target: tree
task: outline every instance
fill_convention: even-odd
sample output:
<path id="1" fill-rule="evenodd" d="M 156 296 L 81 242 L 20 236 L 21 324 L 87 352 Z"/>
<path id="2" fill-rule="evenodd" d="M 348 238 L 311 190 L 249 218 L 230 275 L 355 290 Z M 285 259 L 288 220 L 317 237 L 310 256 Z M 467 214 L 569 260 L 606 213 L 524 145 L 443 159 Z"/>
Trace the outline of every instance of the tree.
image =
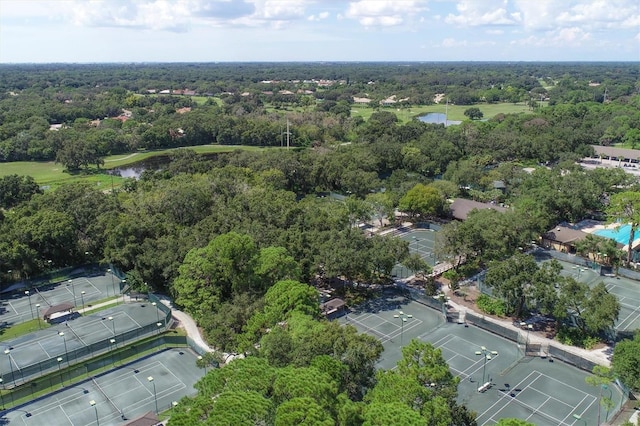
<path id="1" fill-rule="evenodd" d="M 613 328 L 618 318 L 621 307 L 617 297 L 609 293 L 603 281 L 594 286 L 596 287 L 591 288 L 588 294 L 588 298 L 585 302 L 585 309 L 582 316 L 588 329 L 593 333 L 597 334 Z"/>
<path id="2" fill-rule="evenodd" d="M 265 291 L 279 281 L 288 279 L 292 280 L 296 280 L 300 279 L 301 272 L 299 264 L 288 253 L 284 247 L 272 247 L 274 246 L 261 249 L 258 256 L 254 271 L 261 283 L 261 286 Z"/>
<path id="3" fill-rule="evenodd" d="M 374 218 L 378 220 L 380 229 L 384 226 L 384 219 L 386 218 L 391 221 L 393 220 L 393 215 L 394 211 L 393 206 L 393 202 L 391 198 L 388 193 L 384 192 L 378 192 L 370 194 L 366 195 L 366 200 L 369 204 Z"/>
<path id="4" fill-rule="evenodd" d="M 260 312 L 256 312 L 248 321 L 242 337 L 241 347 L 242 351 L 253 351 L 255 343 L 270 329 L 278 324 L 286 321 L 296 314 L 300 314 L 318 319 L 320 315 L 318 299 L 318 291 L 309 285 L 291 280 L 284 280 L 278 282 L 267 291 L 264 297 L 264 307 Z M 280 332 L 276 332 L 276 336 L 280 336 Z M 276 339 L 268 338 L 268 342 Z"/>
<path id="5" fill-rule="evenodd" d="M 585 382 L 588 384 L 599 388 L 599 394 L 598 419 L 597 423 L 600 424 L 601 418 L 601 409 L 600 405 L 604 406 L 607 410 L 607 416 L 605 416 L 605 421 L 606 423 L 609 411 L 615 406 L 615 402 L 611 398 L 602 395 L 602 390 L 610 386 L 613 379 L 613 372 L 611 368 L 599 365 L 594 366 L 592 371 L 593 375 L 585 378 Z"/>
<path id="6" fill-rule="evenodd" d="M 484 115 L 481 110 L 477 107 L 470 107 L 472 108 L 468 108 L 464 111 L 464 115 L 468 117 L 472 120 L 477 120 L 482 119 Z"/>
<path id="7" fill-rule="evenodd" d="M 399 210 L 409 213 L 412 218 L 420 217 L 423 220 L 429 217 L 435 216 L 439 214 L 444 210 L 445 200 L 437 189 L 423 184 L 417 184 L 407 192 L 400 200 L 398 207 Z"/>
<path id="8" fill-rule="evenodd" d="M 254 267 L 255 257 L 257 253 L 253 240 L 248 236 L 235 233 L 228 233 L 215 238 L 206 247 L 199 249 L 191 249 L 179 269 L 179 275 L 174 282 L 173 289 L 176 295 L 176 303 L 182 306 L 198 320 L 211 313 L 216 311 L 218 304 L 222 301 L 230 299 L 234 293 L 239 293 L 252 288 L 255 284 Z"/>
<path id="9" fill-rule="evenodd" d="M 606 211 L 608 218 L 611 223 L 630 224 L 630 229 L 627 250 L 627 263 L 630 263 L 632 259 L 632 250 L 633 242 L 635 238 L 635 234 L 640 226 L 640 192 L 626 191 L 611 196 L 609 204 Z"/>
<path id="10" fill-rule="evenodd" d="M 563 319 L 570 315 L 575 315 L 577 325 L 584 337 L 589 336 L 595 336 L 613 327 L 618 317 L 620 309 L 620 304 L 616 297 L 608 292 L 603 282 L 598 283 L 592 290 L 587 284 L 577 281 L 571 277 L 566 277 L 559 281 L 560 289 L 558 302 L 554 310 L 554 316 L 559 320 Z"/>
<path id="11" fill-rule="evenodd" d="M 430 273 L 432 269 L 428 263 L 418 254 L 409 254 L 402 262 L 409 270 L 413 271 L 416 276 L 420 276 L 424 278 L 424 276 Z"/>
<path id="12" fill-rule="evenodd" d="M 509 314 L 513 314 L 517 317 L 521 317 L 526 305 L 529 293 L 533 283 L 533 278 L 538 271 L 538 267 L 535 260 L 532 256 L 519 253 L 504 261 L 491 263 L 487 271 L 485 279 L 485 284 L 494 289 L 494 295 L 504 298 L 506 302 Z"/>
<path id="13" fill-rule="evenodd" d="M 623 384 L 631 389 L 635 392 L 640 392 L 640 333 L 638 330 L 633 339 L 626 339 L 619 342 L 615 345 L 611 364 L 616 377 L 620 378 Z"/>
<path id="14" fill-rule="evenodd" d="M 4 176 L 0 179 L 0 208 L 8 209 L 15 206 L 21 202 L 29 200 L 33 195 L 43 193 L 39 186 L 31 176 L 20 176 L 16 174 Z"/>
<path id="15" fill-rule="evenodd" d="M 277 407 L 275 419 L 275 426 L 303 425 L 306 426 L 331 426 L 335 425 L 335 421 L 331 417 L 327 411 L 320 406 L 313 398 L 307 397 L 296 397 L 284 402 Z"/>

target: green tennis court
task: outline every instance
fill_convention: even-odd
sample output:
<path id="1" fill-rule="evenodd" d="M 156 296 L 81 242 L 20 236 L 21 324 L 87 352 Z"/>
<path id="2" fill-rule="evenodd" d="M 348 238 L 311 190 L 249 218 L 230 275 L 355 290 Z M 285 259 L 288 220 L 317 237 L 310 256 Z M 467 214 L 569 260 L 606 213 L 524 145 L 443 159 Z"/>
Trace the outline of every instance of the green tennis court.
<path id="1" fill-rule="evenodd" d="M 444 322 L 442 313 L 410 299 L 388 295 L 371 301 L 340 319 L 341 323 L 350 324 L 362 332 L 368 333 L 381 340 L 385 349 L 377 366 L 383 369 L 393 369 L 401 357 L 401 347 L 414 338 L 430 343 L 441 350 L 453 374 L 461 379 L 458 389 L 458 401 L 477 413 L 478 425 L 494 425 L 500 418 L 513 417 L 527 420 L 539 426 L 580 425 L 584 419 L 589 424 L 597 423 L 600 392 L 613 401 L 614 407 L 608 410 L 601 405 L 601 422 L 611 418 L 620 408 L 624 399 L 618 387 L 612 384 L 601 390 L 585 383 L 585 378 L 592 374 L 558 360 L 536 357 L 524 357 L 522 345 L 526 338 L 521 335 L 517 343 L 472 325 L 461 323 Z M 478 391 L 485 383 L 490 383 L 482 391 Z"/>
<path id="2" fill-rule="evenodd" d="M 11 387 L 34 379 L 57 369 L 59 361 L 66 365 L 71 365 L 119 346 L 152 334 L 165 327 L 165 314 L 149 303 L 139 302 L 123 304 L 38 331 L 13 339 L 5 341 L 5 356 L 0 356 L 0 374 L 5 385 Z"/>
<path id="3" fill-rule="evenodd" d="M 435 251 L 437 231 L 430 229 L 412 229 L 406 232 L 398 234 L 397 237 L 409 243 L 409 249 L 410 253 L 419 254 L 423 260 L 432 267 L 439 263 Z M 404 266 L 399 264 L 394 267 L 392 271 L 392 276 L 399 278 L 406 278 L 414 274 L 413 272 Z"/>
<path id="4" fill-rule="evenodd" d="M 620 276 L 609 276 L 601 275 L 598 271 L 586 266 L 580 266 L 557 260 L 563 268 L 560 275 L 571 277 L 592 287 L 601 282 L 603 282 L 610 293 L 618 297 L 621 307 L 618 320 L 615 325 L 616 329 L 622 331 L 632 331 L 640 328 L 640 283 L 631 279 Z M 547 261 L 548 257 L 536 256 L 539 261 Z"/>
<path id="5" fill-rule="evenodd" d="M 150 411 L 163 411 L 169 409 L 181 398 L 195 393 L 194 384 L 203 376 L 203 370 L 196 366 L 197 355 L 188 349 L 170 349 L 88 380 L 27 404 L 17 409 L 7 411 L 2 419 L 7 423 L 38 426 L 43 425 L 76 425 L 80 426 L 97 425 L 122 425 L 125 419 L 130 420 Z"/>
<path id="6" fill-rule="evenodd" d="M 444 323 L 442 313 L 402 296 L 388 295 L 368 302 L 354 309 L 338 320 L 343 324 L 350 324 L 360 331 L 373 335 L 381 341 L 385 349 L 378 366 L 379 368 L 390 369 L 394 367 L 401 356 L 401 347 L 412 339 L 416 338 L 429 333 Z"/>
<path id="7" fill-rule="evenodd" d="M 75 277 L 58 282 L 50 283 L 27 289 L 23 282 L 21 289 L 3 293 L 0 305 L 0 320 L 10 325 L 16 324 L 36 318 L 42 318 L 42 312 L 52 306 L 67 302 L 72 304 L 78 309 L 90 306 L 95 301 L 116 296 L 119 292 L 120 279 L 108 272 L 101 272 L 96 274 Z"/>

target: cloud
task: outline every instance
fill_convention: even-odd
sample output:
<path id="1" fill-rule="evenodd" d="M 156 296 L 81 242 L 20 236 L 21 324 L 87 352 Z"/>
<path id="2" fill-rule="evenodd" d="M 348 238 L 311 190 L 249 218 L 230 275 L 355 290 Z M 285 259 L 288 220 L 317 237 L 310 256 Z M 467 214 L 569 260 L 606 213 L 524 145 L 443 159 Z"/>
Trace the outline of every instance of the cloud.
<path id="1" fill-rule="evenodd" d="M 469 27 L 492 25 L 502 26 L 519 24 L 522 19 L 519 11 L 507 11 L 508 2 L 504 0 L 497 2 L 494 0 L 467 0 L 459 2 L 456 6 L 457 14 L 448 14 L 445 20 L 446 23 L 458 26 Z"/>
<path id="2" fill-rule="evenodd" d="M 409 1 L 411 0 L 362 0 L 354 2 L 350 2 L 344 17 L 355 20 L 365 27 L 375 27 L 379 26 L 384 27 L 400 25 L 410 19 L 422 12 L 427 10 L 425 1 L 421 0 Z"/>
<path id="3" fill-rule="evenodd" d="M 98 0 L 89 2 L 85 1 L 76 1 L 73 11 L 73 23 L 80 26 L 140 28 L 154 30 L 185 31 L 194 26 L 246 26 L 253 27 L 266 26 L 279 27 L 292 20 L 304 19 L 305 7 L 309 4 L 309 0 L 142 0 L 138 1 L 122 0 Z"/>
<path id="4" fill-rule="evenodd" d="M 580 27 L 586 30 L 602 29 L 637 28 L 640 23 L 640 3 L 636 0 L 596 0 L 588 1 L 566 0 L 562 1 L 552 0 L 513 0 L 514 6 L 522 13 L 524 28 L 531 31 L 550 30 L 560 27 L 565 28 Z"/>
<path id="5" fill-rule="evenodd" d="M 457 40 L 453 38 L 446 38 L 442 40 L 441 45 L 436 45 L 436 47 L 451 48 L 463 48 L 470 47 L 474 48 L 486 46 L 495 46 L 496 44 L 495 42 L 487 40 L 476 40 L 472 41 L 464 40 Z"/>
<path id="6" fill-rule="evenodd" d="M 573 27 L 569 28 L 561 28 L 543 33 L 542 35 L 532 35 L 522 39 L 514 40 L 510 43 L 514 45 L 540 47 L 582 47 L 587 45 L 593 41 L 593 38 L 591 34 L 578 27 Z"/>
<path id="7" fill-rule="evenodd" d="M 316 15 L 310 15 L 307 19 L 307 20 L 312 21 L 320 21 L 325 19 L 329 17 L 329 12 L 324 11 L 324 12 L 319 13 Z"/>

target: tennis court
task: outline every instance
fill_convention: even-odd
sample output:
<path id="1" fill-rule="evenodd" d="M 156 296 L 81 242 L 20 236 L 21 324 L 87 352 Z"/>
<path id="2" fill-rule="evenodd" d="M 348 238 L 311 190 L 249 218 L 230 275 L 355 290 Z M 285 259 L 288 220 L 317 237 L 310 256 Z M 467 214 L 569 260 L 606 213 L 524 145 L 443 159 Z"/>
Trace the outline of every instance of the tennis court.
<path id="1" fill-rule="evenodd" d="M 92 302 L 117 295 L 119 291 L 119 279 L 107 271 L 102 274 L 77 277 L 58 282 L 20 290 L 12 293 L 3 294 L 0 309 L 0 320 L 10 325 L 28 321 L 42 316 L 41 312 L 54 305 L 60 304 L 64 302 L 73 303 L 76 309 L 91 305 Z"/>
<path id="2" fill-rule="evenodd" d="M 196 355 L 190 349 L 171 349 L 159 353 L 143 360 L 132 363 L 107 373 L 30 403 L 17 409 L 6 412 L 3 419 L 6 423 L 38 426 L 43 425 L 98 425 L 121 425 L 124 419 L 132 419 L 151 411 L 163 411 L 170 408 L 183 397 L 195 394 L 193 386 L 203 375 L 203 370 L 196 366 Z"/>
<path id="3" fill-rule="evenodd" d="M 585 421 L 589 424 L 596 424 L 598 413 L 599 388 L 586 384 L 585 379 L 589 373 L 558 360 L 536 357 L 524 357 L 525 334 L 520 336 L 517 343 L 472 325 L 444 322 L 442 314 L 438 311 L 411 300 L 386 296 L 372 301 L 347 315 L 348 319 L 342 318 L 340 322 L 352 324 L 361 331 L 379 338 L 385 349 L 376 367 L 384 369 L 393 369 L 401 357 L 400 347 L 414 338 L 430 343 L 440 349 L 453 374 L 461 379 L 458 389 L 458 401 L 478 413 L 478 425 L 494 425 L 500 418 L 511 417 L 525 419 L 539 426 L 578 425 Z M 622 394 L 616 386 L 612 385 L 601 391 L 603 396 L 613 399 L 614 407 L 608 410 L 601 405 L 601 420 L 610 419 L 619 409 L 623 400 Z M 402 323 L 395 316 L 401 311 L 406 316 L 413 315 Z M 478 388 L 489 382 L 485 392 L 479 392 Z M 402 343 L 398 335 L 404 331 Z M 404 324 L 404 330 L 399 328 Z"/>
<path id="4" fill-rule="evenodd" d="M 423 260 L 432 267 L 439 263 L 435 251 L 437 231 L 430 229 L 412 229 L 406 232 L 398 234 L 397 237 L 409 243 L 409 251 L 413 254 L 419 254 Z M 413 271 L 411 271 L 403 265 L 397 264 L 392 271 L 392 276 L 399 278 L 406 278 L 413 275 Z"/>
<path id="5" fill-rule="evenodd" d="M 601 275 L 598 271 L 588 267 L 575 265 L 570 263 L 557 260 L 563 267 L 561 275 L 571 277 L 592 287 L 601 282 L 603 282 L 610 293 L 618 297 L 621 307 L 618 320 L 615 325 L 616 329 L 622 331 L 632 331 L 640 328 L 640 283 L 631 279 L 619 276 L 607 276 Z M 548 259 L 544 257 L 538 257 L 541 259 Z"/>
<path id="6" fill-rule="evenodd" d="M 385 349 L 378 366 L 380 368 L 389 369 L 394 368 L 401 355 L 401 347 L 413 339 L 429 333 L 444 323 L 443 314 L 402 296 L 391 294 L 368 302 L 353 310 L 339 320 L 342 324 L 350 324 L 360 331 L 378 337 Z"/>
<path id="7" fill-rule="evenodd" d="M 128 303 L 85 316 L 10 340 L 4 342 L 6 356 L 0 356 L 0 372 L 4 385 L 11 386 L 31 380 L 58 368 L 58 363 L 62 362 L 64 366 L 71 365 L 85 359 L 118 347 L 153 333 L 166 326 L 164 313 L 150 303 Z"/>

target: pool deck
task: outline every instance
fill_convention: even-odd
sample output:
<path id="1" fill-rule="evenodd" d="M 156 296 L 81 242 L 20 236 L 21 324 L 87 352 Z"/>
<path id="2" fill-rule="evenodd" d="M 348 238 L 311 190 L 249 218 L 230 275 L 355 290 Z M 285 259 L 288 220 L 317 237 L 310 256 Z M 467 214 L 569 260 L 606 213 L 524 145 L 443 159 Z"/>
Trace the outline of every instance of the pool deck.
<path id="1" fill-rule="evenodd" d="M 627 225 L 627 224 L 619 225 L 621 224 L 612 223 L 608 224 L 589 219 L 582 221 L 575 225 L 577 229 L 578 229 L 586 233 L 597 235 L 597 231 L 606 230 L 613 230 L 617 227 Z M 604 238 L 610 238 L 615 240 L 619 243 L 624 245 L 622 250 L 628 250 L 628 244 L 625 242 L 621 242 L 614 238 L 608 236 L 598 235 Z M 632 244 L 632 248 L 636 249 L 640 247 L 640 238 L 635 238 Z"/>

